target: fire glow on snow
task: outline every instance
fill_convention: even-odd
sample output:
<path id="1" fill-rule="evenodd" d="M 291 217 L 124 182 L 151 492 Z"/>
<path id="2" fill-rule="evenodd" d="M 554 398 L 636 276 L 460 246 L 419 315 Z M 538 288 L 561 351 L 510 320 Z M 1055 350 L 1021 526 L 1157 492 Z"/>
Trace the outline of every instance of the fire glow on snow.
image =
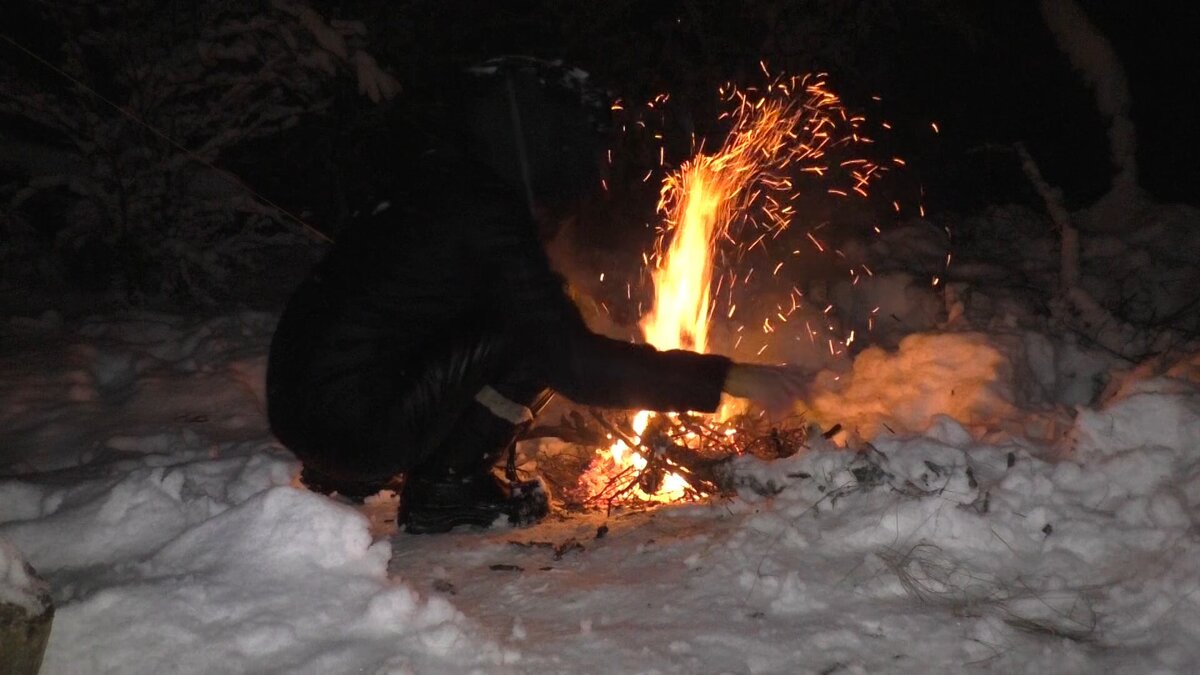
<path id="1" fill-rule="evenodd" d="M 737 499 L 610 517 L 590 513 L 520 531 L 502 527 L 433 537 L 398 535 L 375 540 L 363 511 L 290 486 L 298 464 L 272 440 L 262 415 L 262 373 L 275 316 L 248 312 L 206 318 L 122 311 L 75 319 L 53 316 L 7 318 L 0 329 L 0 537 L 10 569 L 23 556 L 49 581 L 57 608 L 44 673 L 260 672 L 264 673 L 805 672 L 938 672 L 986 666 L 997 672 L 1192 672 L 1200 657 L 1200 570 L 1193 563 L 1200 554 L 1200 353 L 1168 366 L 1121 373 L 1129 364 L 1045 331 L 1023 330 L 958 333 L 926 329 L 890 353 L 875 348 L 839 380 L 829 412 L 850 411 L 878 452 L 866 458 L 815 438 L 810 451 L 770 463 L 746 456 L 733 462 Z M 1067 436 L 1023 435 L 1020 422 L 1061 415 Z M 1100 376 L 1112 377 L 1111 393 L 1101 397 Z"/>
<path id="2" fill-rule="evenodd" d="M 733 249 L 723 256 L 728 263 L 780 236 L 790 225 L 796 210 L 792 204 L 801 188 L 796 177 L 823 177 L 838 169 L 849 178 L 847 191 L 828 186 L 829 191 L 866 197 L 869 184 L 884 173 L 880 166 L 862 157 L 832 165 L 827 153 L 829 148 L 870 143 L 860 130 L 865 118 L 848 114 L 821 76 L 777 77 L 761 88 L 742 89 L 727 83 L 719 92 L 728 109 L 720 115 L 732 125 L 722 145 L 713 152 L 700 151 L 663 181 L 657 210 L 664 218 L 652 256 L 653 307 L 639 322 L 647 342 L 662 350 L 679 349 L 707 352 L 709 330 L 716 308 L 714 297 L 725 291 L 726 317 L 732 319 L 737 309 L 732 295 L 740 276 L 745 284 L 755 272 L 753 266 L 743 271 L 731 265 L 718 271 L 716 258 L 726 249 Z M 609 504 L 624 501 L 671 502 L 704 495 L 678 472 L 668 470 L 648 485 L 638 479 L 648 464 L 640 449 L 641 436 L 655 413 L 641 410 L 630 422 L 634 435 L 601 449 L 581 481 L 593 497 L 610 494 Z M 777 313 L 777 322 L 785 322 L 800 307 L 801 293 L 792 286 L 788 308 Z M 678 440 L 685 446 L 697 440 L 694 431 L 684 431 Z M 772 263 L 771 275 L 778 276 L 786 261 Z M 763 322 L 764 334 L 775 331 L 770 317 Z M 808 237 L 821 252 L 826 248 L 809 232 Z M 733 429 L 717 429 L 716 433 L 732 433 Z"/>

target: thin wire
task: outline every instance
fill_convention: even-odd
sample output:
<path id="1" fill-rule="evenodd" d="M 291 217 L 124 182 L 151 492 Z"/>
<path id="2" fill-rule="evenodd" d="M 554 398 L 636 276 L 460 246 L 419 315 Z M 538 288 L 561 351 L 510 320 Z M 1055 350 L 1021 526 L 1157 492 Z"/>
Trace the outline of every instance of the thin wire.
<path id="1" fill-rule="evenodd" d="M 95 90 L 16 41 L 1 31 L 0 38 L 53 72 L 72 83 L 93 97 L 115 110 L 120 114 L 185 154 L 198 163 L 214 171 L 231 183 L 239 187 L 300 225 L 308 234 L 318 240 L 327 243 L 334 243 L 331 238 L 274 201 L 257 191 L 234 174 L 219 168 L 161 131 L 120 106 Z"/>

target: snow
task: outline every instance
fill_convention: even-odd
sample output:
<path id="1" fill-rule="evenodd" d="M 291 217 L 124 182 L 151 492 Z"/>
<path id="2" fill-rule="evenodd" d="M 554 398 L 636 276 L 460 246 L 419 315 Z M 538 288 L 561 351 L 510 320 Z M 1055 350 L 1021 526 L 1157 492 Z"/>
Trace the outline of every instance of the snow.
<path id="1" fill-rule="evenodd" d="M 887 424 L 894 432 L 923 432 L 929 429 L 938 415 L 948 415 L 971 426 L 1012 417 L 1015 398 L 1012 373 L 1013 365 L 1000 350 L 990 344 L 987 336 L 975 333 L 940 334 L 925 333 L 906 336 L 895 353 L 871 346 L 858 355 L 849 374 L 833 381 L 820 382 L 822 391 L 813 397 L 812 405 L 816 420 L 829 422 L 828 427 L 839 422 L 863 438 L 875 438 Z"/>
<path id="2" fill-rule="evenodd" d="M 8 541 L 0 539 L 0 604 L 16 605 L 31 616 L 40 616 L 45 610 L 46 586 L 34 574 L 18 549 Z"/>
<path id="3" fill-rule="evenodd" d="M 818 429 L 843 428 L 829 439 L 814 434 L 807 450 L 783 460 L 737 459 L 728 467 L 737 496 L 646 511 L 557 513 L 538 526 L 415 536 L 395 532 L 393 494 L 356 507 L 298 488 L 296 461 L 272 439 L 265 424 L 262 379 L 275 314 L 240 310 L 206 317 L 125 309 L 71 317 L 54 312 L 5 318 L 0 330 L 0 600 L 29 604 L 37 591 L 21 560 L 47 579 L 57 607 L 44 673 L 268 672 L 732 672 L 923 672 L 984 668 L 1005 672 L 1194 672 L 1200 658 L 1200 349 L 1179 349 L 1135 364 L 1106 352 L 1038 313 L 1028 288 L 1055 258 L 1040 239 L 1012 246 L 1012 233 L 1038 230 L 1003 209 L 988 220 L 1018 224 L 979 244 L 993 259 L 957 252 L 963 272 L 940 289 L 924 288 L 908 264 L 928 251 L 888 239 L 889 263 L 845 317 L 893 297 L 904 329 L 892 340 L 882 332 L 853 357 L 824 363 L 804 408 Z M 552 459 L 554 442 L 538 446 Z"/>
<path id="4" fill-rule="evenodd" d="M 386 571 L 392 548 L 388 541 L 373 542 L 366 519 L 355 510 L 288 486 L 266 490 L 188 529 L 145 559 L 134 562 L 124 577 L 62 608 L 46 667 L 52 672 L 160 672 L 170 669 L 197 673 L 221 664 L 248 672 L 343 672 L 367 667 L 435 664 L 470 643 L 475 657 L 459 661 L 463 664 L 497 662 L 504 656 L 500 647 L 477 637 L 461 613 L 440 597 L 422 598 L 405 584 L 389 582 Z M 137 644 L 136 654 L 106 646 L 121 643 Z"/>

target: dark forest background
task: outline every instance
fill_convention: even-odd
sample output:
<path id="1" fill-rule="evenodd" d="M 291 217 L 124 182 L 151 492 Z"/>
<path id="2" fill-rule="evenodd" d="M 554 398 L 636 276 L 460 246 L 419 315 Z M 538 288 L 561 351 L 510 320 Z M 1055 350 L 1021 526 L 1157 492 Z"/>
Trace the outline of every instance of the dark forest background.
<path id="1" fill-rule="evenodd" d="M 1042 208 L 1010 148 L 1022 140 L 1072 208 L 1092 203 L 1108 189 L 1112 172 L 1104 124 L 1089 88 L 1058 49 L 1034 2 L 930 0 L 809 0 L 646 2 L 367 0 L 255 3 L 170 0 L 7 1 L 0 15 L 0 247 L 4 284 L 117 291 L 136 300 L 164 297 L 211 304 L 238 297 L 237 270 L 265 270 L 275 252 L 315 239 L 296 220 L 334 238 L 356 211 L 404 190 L 406 158 L 453 132 L 456 72 L 501 53 L 560 58 L 589 72 L 600 86 L 629 101 L 669 91 L 673 99 L 664 131 L 674 161 L 687 157 L 689 133 L 717 136 L 715 91 L 719 83 L 757 78 L 761 60 L 778 72 L 826 71 L 848 107 L 893 123 L 879 153 L 907 158 L 909 171 L 897 190 L 920 191 L 927 211 L 947 217 L 1010 202 Z M 1194 45 L 1200 9 L 1162 0 L 1134 3 L 1085 0 L 1080 3 L 1117 51 L 1130 78 L 1142 185 L 1156 200 L 1200 203 L 1192 94 L 1200 83 L 1200 59 Z M 361 51 L 393 78 L 399 92 L 362 91 Z M 622 227 L 640 228 L 644 219 L 620 218 L 596 226 L 609 228 L 594 240 L 626 246 Z M 653 190 L 619 186 L 631 212 L 652 207 Z M 314 17 L 342 40 L 342 55 L 312 29 Z"/>

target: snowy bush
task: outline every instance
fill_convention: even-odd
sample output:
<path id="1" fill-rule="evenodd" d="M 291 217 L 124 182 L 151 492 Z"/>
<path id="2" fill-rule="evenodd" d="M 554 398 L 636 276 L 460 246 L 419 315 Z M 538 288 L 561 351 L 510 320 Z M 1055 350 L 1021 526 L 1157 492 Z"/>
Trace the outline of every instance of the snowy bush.
<path id="1" fill-rule="evenodd" d="M 0 252 L 6 265 L 98 288 L 120 287 L 131 295 L 184 295 L 207 301 L 252 248 L 293 238 L 298 225 L 279 226 L 292 217 L 219 165 L 232 152 L 272 138 L 328 109 L 340 70 L 355 76 L 362 92 L 375 101 L 396 94 L 399 85 L 360 47 L 366 28 L 356 23 L 328 24 L 309 7 L 280 0 L 270 3 L 97 0 L 70 2 L 51 0 L 28 10 L 31 40 L 22 44 L 28 51 L 0 66 L 0 87 L 10 95 L 0 99 L 0 116 L 13 131 L 0 134 L 0 146 L 9 159 L 0 166 L 0 222 L 10 241 Z M 29 261 L 49 252 L 49 265 Z"/>

